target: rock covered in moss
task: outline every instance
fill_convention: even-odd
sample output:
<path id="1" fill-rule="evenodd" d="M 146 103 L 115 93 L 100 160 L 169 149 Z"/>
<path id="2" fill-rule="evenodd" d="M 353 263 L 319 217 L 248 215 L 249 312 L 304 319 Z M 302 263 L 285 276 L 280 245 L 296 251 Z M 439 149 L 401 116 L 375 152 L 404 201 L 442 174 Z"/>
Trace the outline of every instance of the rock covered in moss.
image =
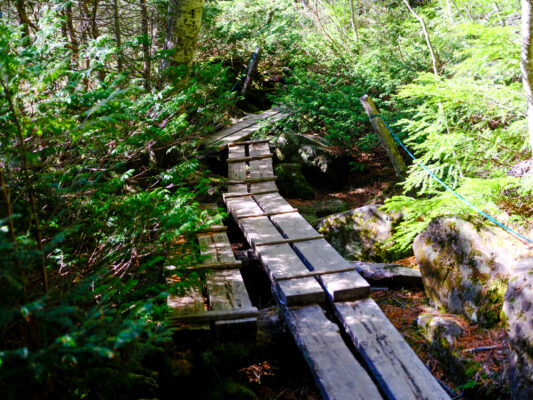
<path id="1" fill-rule="evenodd" d="M 277 177 L 276 183 L 279 189 L 281 195 L 290 198 L 295 198 L 309 200 L 314 198 L 314 189 L 311 187 L 302 173 L 301 169 L 301 165 L 294 163 L 287 163 L 285 164 L 278 164 L 275 168 L 275 174 Z"/>
<path id="2" fill-rule="evenodd" d="M 510 378 L 513 399 L 533 399 L 533 257 L 522 259 L 519 264 L 510 277 L 503 308 L 504 315 L 507 323 L 507 330 L 512 350 Z"/>
<path id="3" fill-rule="evenodd" d="M 417 324 L 426 338 L 427 339 L 432 342 L 437 340 L 444 339 L 448 342 L 449 346 L 454 344 L 454 339 L 462 335 L 463 330 L 457 321 L 451 316 L 438 316 L 428 313 L 421 313 L 417 319 Z"/>
<path id="4" fill-rule="evenodd" d="M 345 154 L 334 152 L 329 148 L 325 144 L 321 138 L 308 135 L 296 134 L 282 134 L 277 139 L 275 143 L 275 153 L 277 158 L 283 163 L 296 163 L 301 165 L 304 176 L 313 184 L 334 188 L 342 186 L 345 182 L 347 170 L 349 171 L 349 162 L 351 158 Z"/>
<path id="5" fill-rule="evenodd" d="M 413 246 L 414 253 L 422 275 L 426 292 L 434 304 L 451 312 L 465 315 L 472 322 L 490 326 L 499 321 L 503 298 L 507 285 L 507 277 L 520 254 L 525 248 L 503 231 L 484 227 L 476 227 L 471 223 L 455 217 L 443 217 L 433 220 L 424 231 L 416 237 Z"/>
<path id="6" fill-rule="evenodd" d="M 380 205 L 367 205 L 347 212 L 334 214 L 317 222 L 316 227 L 339 253 L 348 259 L 357 260 L 365 260 L 381 262 L 393 261 L 405 256 L 392 249 L 393 243 L 391 239 L 393 227 L 400 222 L 401 217 L 400 213 L 389 214 L 379 209 Z"/>

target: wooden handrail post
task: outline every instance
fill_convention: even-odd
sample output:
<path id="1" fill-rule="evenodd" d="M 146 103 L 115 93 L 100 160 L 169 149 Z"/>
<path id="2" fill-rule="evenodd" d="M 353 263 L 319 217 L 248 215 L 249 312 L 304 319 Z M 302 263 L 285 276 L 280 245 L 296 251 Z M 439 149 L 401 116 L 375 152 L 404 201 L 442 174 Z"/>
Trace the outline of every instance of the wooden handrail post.
<path id="1" fill-rule="evenodd" d="M 399 178 L 403 178 L 406 176 L 407 168 L 394 141 L 394 140 L 381 118 L 378 117 L 372 118 L 376 115 L 380 115 L 374 103 L 370 97 L 366 94 L 360 98 L 361 103 L 370 119 L 372 125 L 379 138 L 381 144 L 387 153 L 394 167 L 396 174 Z"/>
<path id="2" fill-rule="evenodd" d="M 256 69 L 259 58 L 262 52 L 262 50 L 260 47 L 256 47 L 250 61 L 247 73 L 241 93 L 244 97 L 246 95 L 250 86 L 252 82 L 254 72 Z"/>

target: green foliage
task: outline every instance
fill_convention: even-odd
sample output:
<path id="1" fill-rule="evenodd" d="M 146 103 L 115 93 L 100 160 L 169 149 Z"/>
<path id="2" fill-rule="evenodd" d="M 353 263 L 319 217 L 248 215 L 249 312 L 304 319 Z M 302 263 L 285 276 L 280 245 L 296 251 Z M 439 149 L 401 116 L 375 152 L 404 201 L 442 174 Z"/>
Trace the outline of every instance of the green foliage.
<path id="1" fill-rule="evenodd" d="M 178 288 L 167 288 L 162 268 L 170 249 L 180 254 L 172 259 L 177 273 L 195 260 L 195 249 L 192 239 L 196 232 L 221 219 L 221 215 L 201 209 L 195 199 L 207 190 L 207 182 L 193 151 L 201 135 L 212 131 L 215 124 L 225 121 L 234 94 L 227 92 L 227 73 L 221 65 L 200 63 L 188 71 L 176 70 L 177 84 L 149 92 L 144 91 L 135 76 L 110 72 L 101 80 L 97 79 L 105 61 L 117 51 L 105 36 L 87 42 L 78 55 L 89 60 L 82 68 L 72 66 L 73 55 L 61 34 L 60 8 L 49 7 L 44 12 L 33 41 L 29 44 L 21 29 L 3 20 L 0 26 L 0 73 L 3 81 L 0 100 L 0 148 L 0 172 L 7 185 L 2 190 L 0 235 L 0 288 L 3 294 L 0 304 L 0 397 L 8 399 L 32 398 L 38 392 L 42 398 L 75 398 L 98 397 L 112 398 L 153 397 L 158 393 L 153 371 L 145 367 L 144 359 L 170 340 L 170 330 L 165 321 L 168 291 L 183 290 L 190 282 L 182 278 Z M 43 262 L 50 280 L 50 290 L 43 295 L 40 271 Z M 27 164 L 22 157 L 19 136 L 25 140 Z M 44 244 L 43 253 L 38 249 L 36 235 L 39 230 Z M 31 194 L 35 193 L 36 211 L 32 211 Z M 105 396 L 111 386 L 114 393 Z"/>

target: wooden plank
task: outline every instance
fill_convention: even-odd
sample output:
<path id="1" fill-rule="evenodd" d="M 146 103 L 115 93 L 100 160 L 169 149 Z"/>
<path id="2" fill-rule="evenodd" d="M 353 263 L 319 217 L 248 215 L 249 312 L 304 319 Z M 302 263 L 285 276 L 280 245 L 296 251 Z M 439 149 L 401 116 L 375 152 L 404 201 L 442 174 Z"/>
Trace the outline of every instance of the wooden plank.
<path id="1" fill-rule="evenodd" d="M 184 314 L 186 315 L 173 314 L 169 316 L 173 323 L 183 323 L 188 324 L 190 323 L 199 324 L 222 320 L 227 321 L 253 317 L 257 317 L 258 311 L 256 307 L 252 307 L 250 308 L 240 308 L 232 310 L 225 310 L 213 311 L 198 313 Z"/>
<path id="2" fill-rule="evenodd" d="M 243 161 L 242 163 L 236 163 L 228 164 L 228 176 L 229 180 L 238 181 L 242 181 L 247 179 L 246 165 Z M 247 192 L 248 188 L 247 184 L 230 184 L 228 181 L 228 192 Z M 244 147 L 240 148 L 235 147 L 229 149 L 229 157 L 245 157 L 245 151 Z"/>
<path id="3" fill-rule="evenodd" d="M 241 308 L 251 308 L 252 304 L 247 293 L 240 271 L 236 270 L 223 270 L 210 273 L 206 278 L 209 302 L 212 311 L 227 310 L 233 310 Z"/>
<path id="4" fill-rule="evenodd" d="M 250 178 L 254 178 L 254 179 L 274 176 L 272 161 L 272 159 L 259 159 L 254 161 L 250 161 Z M 265 157 L 270 154 L 269 144 L 265 143 L 260 143 L 258 144 L 254 144 L 249 146 L 250 155 L 258 158 L 261 157 Z M 264 191 L 276 189 L 276 186 L 274 182 L 259 182 L 251 184 L 250 191 L 255 192 Z"/>
<path id="5" fill-rule="evenodd" d="M 269 246 L 261 248 L 258 252 L 259 257 L 262 264 L 264 266 L 272 281 L 276 281 L 282 277 L 299 273 L 305 273 L 309 271 L 297 255 L 293 251 L 288 244 L 280 244 L 282 245 Z M 325 301 L 325 293 L 315 278 L 304 278 L 291 281 L 277 282 L 282 302 L 288 306 L 297 305 L 304 305 L 316 303 L 320 303 Z"/>
<path id="6" fill-rule="evenodd" d="M 294 243 L 294 247 L 312 267 L 313 271 L 321 272 L 324 271 L 337 271 L 349 269 L 351 266 L 326 240 L 323 239 L 310 242 L 302 242 Z M 356 300 L 368 296 L 370 292 L 370 285 L 355 271 L 341 272 L 334 274 L 325 275 L 318 278 L 325 288 L 330 298 L 334 301 Z"/>
<path id="7" fill-rule="evenodd" d="M 255 140 L 247 141 L 235 142 L 231 143 L 228 145 L 229 147 L 236 146 L 240 146 L 256 144 L 261 143 L 268 143 L 272 140 L 270 139 L 264 139 L 260 140 Z"/>
<path id="8" fill-rule="evenodd" d="M 177 314 L 198 313 L 207 312 L 203 294 L 202 293 L 202 289 L 200 285 L 197 284 L 188 288 L 187 288 L 182 296 L 178 295 L 170 295 L 167 299 L 167 303 L 169 307 L 175 309 Z"/>
<path id="9" fill-rule="evenodd" d="M 218 263 L 217 253 L 216 248 L 216 244 L 213 239 L 213 235 L 200 235 L 198 239 L 200 251 L 200 255 L 202 256 L 202 264 L 214 264 Z"/>
<path id="10" fill-rule="evenodd" d="M 371 372 L 388 399 L 407 400 L 414 399 L 440 400 L 451 399 L 419 358 L 379 308 L 377 304 L 371 299 L 367 299 L 348 303 L 335 303 L 335 310 L 338 316 L 357 349 L 367 364 Z"/>
<path id="11" fill-rule="evenodd" d="M 313 271 L 298 273 L 294 275 L 286 276 L 282 277 L 277 279 L 281 281 L 284 280 L 289 280 L 302 278 L 309 277 L 316 277 L 331 274 L 335 274 L 341 272 L 346 272 L 354 270 L 354 266 L 349 268 L 345 270 L 334 271 L 330 271 L 314 272 Z"/>
<path id="12" fill-rule="evenodd" d="M 271 155 L 270 148 L 268 142 L 266 142 L 260 141 L 262 142 L 257 142 L 253 143 L 249 146 L 249 150 L 250 156 L 258 156 L 256 157 Z"/>
<path id="13" fill-rule="evenodd" d="M 258 123 L 258 121 L 277 115 L 280 112 L 276 110 L 270 110 L 263 113 L 256 115 L 250 117 L 228 128 L 219 131 L 207 136 L 204 142 L 206 146 L 214 145 L 218 142 L 222 141 L 226 138 L 234 135 L 238 132 Z"/>
<path id="14" fill-rule="evenodd" d="M 289 115 L 285 113 L 278 113 L 268 118 L 260 119 L 257 123 L 246 128 L 240 130 L 218 141 L 218 148 L 222 148 L 233 142 L 243 141 L 251 137 L 253 133 L 259 129 L 263 125 L 263 121 L 265 121 L 265 125 L 275 122 Z"/>
<path id="15" fill-rule="evenodd" d="M 310 237 L 292 238 L 280 240 L 271 241 L 267 242 L 258 243 L 254 246 L 268 246 L 282 244 L 287 244 L 300 242 L 318 240 L 322 239 L 325 237 L 323 235 L 319 234 L 320 235 Z"/>
<path id="16" fill-rule="evenodd" d="M 256 178 L 252 179 L 252 178 L 240 180 L 228 180 L 228 184 L 246 184 L 259 183 L 272 181 L 276 181 L 278 177 L 273 176 L 272 177 L 268 177 Z"/>
<path id="17" fill-rule="evenodd" d="M 243 216 L 250 216 L 254 215 L 257 216 L 261 216 L 264 212 L 255 201 L 252 197 L 239 197 L 235 198 L 230 198 L 226 200 L 227 207 L 229 212 L 233 215 L 235 219 L 239 219 Z"/>
<path id="18" fill-rule="evenodd" d="M 265 194 L 253 196 L 259 205 L 265 212 L 270 213 L 283 212 L 296 210 L 278 193 L 274 193 L 270 194 Z"/>
<path id="19" fill-rule="evenodd" d="M 249 243 L 253 246 L 261 243 L 285 240 L 267 217 L 258 217 L 256 218 L 251 218 L 239 220 L 238 222 Z"/>
<path id="20" fill-rule="evenodd" d="M 270 159 L 274 156 L 271 154 L 263 154 L 261 155 L 244 157 L 232 158 L 228 158 L 227 161 L 228 164 L 232 163 L 247 162 L 258 160 L 269 159 Z"/>
<path id="21" fill-rule="evenodd" d="M 254 214 L 241 216 L 237 217 L 240 219 L 247 218 L 251 218 L 261 216 L 270 216 L 283 214 L 290 213 L 298 212 L 298 210 L 294 210 L 282 212 L 266 213 L 258 214 Z"/>
<path id="22" fill-rule="evenodd" d="M 315 237 L 321 235 L 298 213 L 293 213 L 289 214 L 283 214 L 270 217 L 272 221 L 288 238 L 307 237 Z"/>
<path id="23" fill-rule="evenodd" d="M 319 306 L 309 306 L 303 308 L 289 309 L 285 314 L 285 318 L 298 346 L 301 350 L 323 396 L 327 400 L 368 400 L 383 399 L 373 382 L 364 369 L 357 361 L 348 348 L 339 334 L 338 327 L 327 319 Z"/>
<path id="24" fill-rule="evenodd" d="M 274 190 L 269 190 L 254 192 L 247 192 L 227 193 L 223 194 L 223 199 L 238 197 L 247 197 L 259 195 L 264 194 L 276 193 L 279 191 L 276 189 Z"/>

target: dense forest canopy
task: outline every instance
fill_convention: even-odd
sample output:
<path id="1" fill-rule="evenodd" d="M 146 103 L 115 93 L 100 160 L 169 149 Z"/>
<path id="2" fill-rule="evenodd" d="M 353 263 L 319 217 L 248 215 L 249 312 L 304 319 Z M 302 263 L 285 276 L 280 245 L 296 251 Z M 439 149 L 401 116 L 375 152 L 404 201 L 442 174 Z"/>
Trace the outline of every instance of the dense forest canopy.
<path id="1" fill-rule="evenodd" d="M 179 269 L 192 263 L 195 249 L 191 238 L 200 230 L 224 217 L 198 207 L 218 183 L 199 162 L 201 138 L 243 115 L 239 107 L 254 112 L 275 103 L 294 113 L 276 125 L 275 131 L 313 133 L 324 136 L 330 145 L 349 152 L 370 151 L 379 145 L 358 99 L 365 94 L 373 98 L 386 121 L 425 165 L 437 176 L 484 211 L 525 234 L 533 230 L 533 173 L 525 174 L 532 151 L 527 120 L 533 121 L 531 89 L 527 86 L 530 51 L 530 1 L 511 0 L 230 0 L 5 0 L 0 6 L 0 289 L 0 397 L 5 398 L 128 398 L 137 389 L 136 396 L 155 396 L 158 384 L 149 360 L 171 337 L 165 321 L 167 288 L 162 267 L 170 262 Z M 397 246 L 406 248 L 435 216 L 454 214 L 471 215 L 470 208 L 442 189 L 417 163 L 411 163 L 400 194 L 387 200 L 387 210 L 401 210 L 406 217 L 396 232 Z M 256 82 L 261 101 L 243 99 L 241 74 L 256 46 L 263 49 Z M 178 292 L 187 286 L 186 278 L 169 290 Z"/>

